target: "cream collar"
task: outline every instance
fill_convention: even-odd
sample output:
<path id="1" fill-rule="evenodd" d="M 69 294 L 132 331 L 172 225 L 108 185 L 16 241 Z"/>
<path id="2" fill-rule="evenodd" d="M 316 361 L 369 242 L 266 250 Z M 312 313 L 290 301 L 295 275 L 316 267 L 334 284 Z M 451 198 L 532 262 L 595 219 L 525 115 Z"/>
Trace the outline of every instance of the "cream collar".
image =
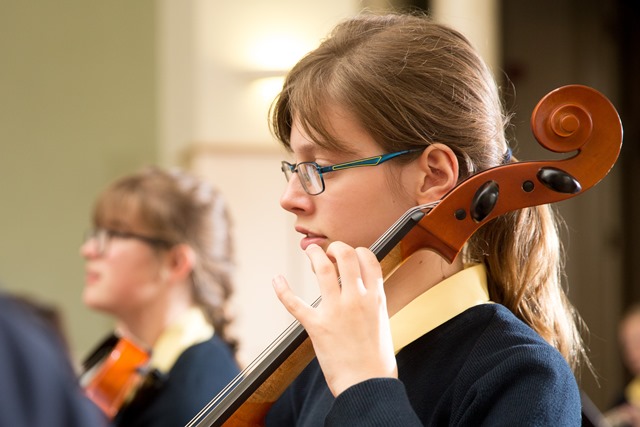
<path id="1" fill-rule="evenodd" d="M 189 347 L 209 339 L 213 336 L 214 332 L 213 326 L 207 322 L 201 309 L 196 307 L 192 307 L 172 324 L 164 330 L 152 348 L 151 355 L 150 366 L 157 369 L 163 373 L 167 373 L 173 366 L 178 357 Z"/>
<path id="2" fill-rule="evenodd" d="M 439 283 L 419 296 L 390 318 L 390 322 L 393 341 L 396 354 L 407 345 L 447 321 L 473 306 L 490 302 L 487 286 L 486 270 L 483 264 L 474 264 Z"/>

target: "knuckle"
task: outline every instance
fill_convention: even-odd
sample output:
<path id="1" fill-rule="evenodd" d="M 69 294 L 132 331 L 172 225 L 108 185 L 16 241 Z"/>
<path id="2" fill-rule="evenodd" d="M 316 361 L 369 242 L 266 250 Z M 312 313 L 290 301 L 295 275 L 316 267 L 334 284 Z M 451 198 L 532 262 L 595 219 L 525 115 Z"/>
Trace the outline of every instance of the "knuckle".
<path id="1" fill-rule="evenodd" d="M 353 248 L 346 244 L 342 242 L 332 242 L 329 246 L 327 252 L 329 254 L 335 258 L 345 259 L 348 260 L 357 258 L 356 252 Z"/>
<path id="2" fill-rule="evenodd" d="M 355 250 L 356 254 L 364 259 L 369 260 L 377 260 L 375 255 L 369 248 L 361 247 L 357 247 Z"/>
<path id="3" fill-rule="evenodd" d="M 317 264 L 314 269 L 317 275 L 324 276 L 328 275 L 336 273 L 335 272 L 335 268 L 332 263 L 326 262 L 325 262 Z"/>

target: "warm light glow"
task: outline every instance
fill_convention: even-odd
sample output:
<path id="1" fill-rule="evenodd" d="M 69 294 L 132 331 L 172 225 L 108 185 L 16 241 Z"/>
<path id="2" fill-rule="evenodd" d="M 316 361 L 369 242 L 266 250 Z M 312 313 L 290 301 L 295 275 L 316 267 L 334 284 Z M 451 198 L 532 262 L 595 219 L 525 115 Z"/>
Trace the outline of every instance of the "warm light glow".
<path id="1" fill-rule="evenodd" d="M 254 99 L 259 99 L 262 105 L 269 105 L 279 93 L 282 88 L 284 80 L 284 76 L 280 76 L 276 77 L 258 78 L 251 83 L 251 93 L 255 95 Z"/>
<path id="2" fill-rule="evenodd" d="M 275 34 L 267 36 L 257 37 L 250 44 L 247 60 L 251 63 L 250 69 L 265 70 L 288 70 L 305 54 L 314 47 L 310 44 L 302 42 L 300 38 L 289 35 L 282 35 Z"/>

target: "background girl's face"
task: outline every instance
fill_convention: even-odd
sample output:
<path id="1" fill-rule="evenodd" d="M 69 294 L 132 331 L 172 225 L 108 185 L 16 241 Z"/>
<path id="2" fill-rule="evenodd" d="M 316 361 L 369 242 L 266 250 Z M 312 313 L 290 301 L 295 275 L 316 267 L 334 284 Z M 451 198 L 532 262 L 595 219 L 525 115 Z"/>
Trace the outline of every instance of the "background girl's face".
<path id="1" fill-rule="evenodd" d="M 99 254 L 95 239 L 89 239 L 81 247 L 81 254 L 85 259 L 85 285 L 82 296 L 84 302 L 88 307 L 112 314 L 122 319 L 142 309 L 153 300 L 154 296 L 159 292 L 161 286 L 160 281 L 162 262 L 157 250 L 147 243 L 134 238 L 111 237 L 103 253 Z M 137 232 L 142 235 L 151 235 L 148 233 Z M 124 230 L 121 226 L 118 230 Z M 127 231 L 135 232 L 129 229 Z"/>
<path id="2" fill-rule="evenodd" d="M 640 313 L 636 313 L 626 319 L 621 326 L 620 331 L 620 339 L 624 357 L 627 367 L 632 374 L 637 376 L 640 375 Z"/>
<path id="3" fill-rule="evenodd" d="M 401 186 L 391 185 L 392 181 L 399 180 L 402 184 L 405 168 L 400 167 L 392 160 L 378 166 L 353 168 L 324 174 L 325 191 L 317 196 L 309 196 L 303 189 L 296 173 L 290 180 L 281 198 L 281 207 L 296 215 L 295 229 L 303 235 L 301 246 L 304 250 L 310 243 L 315 243 L 326 249 L 329 243 L 338 240 L 353 246 L 361 246 L 368 247 L 410 207 L 415 205 L 408 192 L 398 191 Z M 290 142 L 295 163 L 306 161 L 316 161 L 321 167 L 386 153 L 363 128 L 349 114 L 338 108 L 327 110 L 327 119 L 332 130 L 337 137 L 346 144 L 351 152 L 347 154 L 333 150 L 321 148 L 306 134 L 299 121 L 295 120 L 292 128 Z"/>

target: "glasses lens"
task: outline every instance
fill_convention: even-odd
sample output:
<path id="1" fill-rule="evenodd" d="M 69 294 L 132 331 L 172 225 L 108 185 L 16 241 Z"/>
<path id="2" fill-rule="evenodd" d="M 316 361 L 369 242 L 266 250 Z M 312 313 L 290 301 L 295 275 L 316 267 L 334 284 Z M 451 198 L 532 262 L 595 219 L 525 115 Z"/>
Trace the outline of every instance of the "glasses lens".
<path id="1" fill-rule="evenodd" d="M 316 195 L 320 193 L 324 190 L 324 185 L 323 180 L 318 170 L 316 165 L 313 163 L 299 163 L 298 166 L 298 174 L 300 178 L 302 184 L 305 190 L 311 195 Z"/>

